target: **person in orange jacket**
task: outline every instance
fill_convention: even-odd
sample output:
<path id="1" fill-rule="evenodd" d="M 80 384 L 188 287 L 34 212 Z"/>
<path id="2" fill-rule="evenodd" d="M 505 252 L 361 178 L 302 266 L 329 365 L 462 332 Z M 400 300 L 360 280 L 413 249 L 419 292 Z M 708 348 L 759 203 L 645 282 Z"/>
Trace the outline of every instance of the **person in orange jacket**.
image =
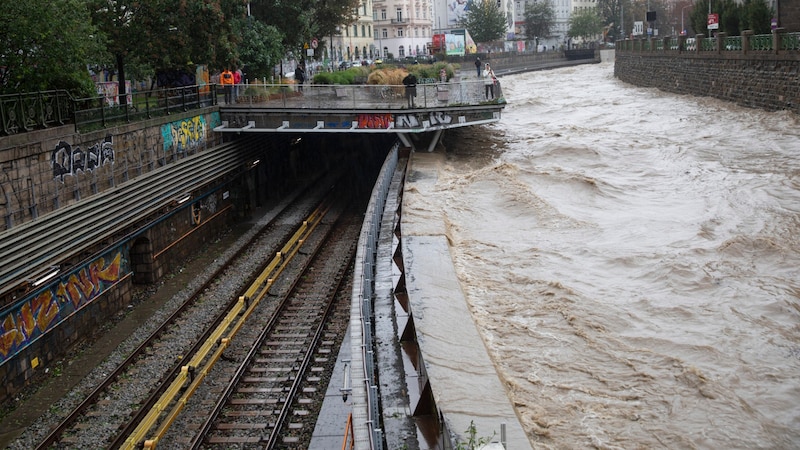
<path id="1" fill-rule="evenodd" d="M 228 67 L 220 74 L 220 83 L 223 87 L 225 96 L 225 104 L 232 104 L 232 96 L 234 84 L 234 78 L 233 71 L 232 73 Z"/>

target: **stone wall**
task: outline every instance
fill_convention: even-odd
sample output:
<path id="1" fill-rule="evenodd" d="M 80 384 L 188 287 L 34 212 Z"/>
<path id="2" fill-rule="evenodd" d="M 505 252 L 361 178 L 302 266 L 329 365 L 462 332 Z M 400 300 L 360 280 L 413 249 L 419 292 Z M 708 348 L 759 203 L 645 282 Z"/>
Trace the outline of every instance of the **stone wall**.
<path id="1" fill-rule="evenodd" d="M 764 52 L 701 52 L 669 50 L 624 50 L 616 49 L 614 74 L 620 80 L 643 87 L 653 87 L 668 92 L 701 96 L 709 96 L 741 105 L 770 111 L 785 110 L 800 114 L 800 51 L 774 53 Z"/>
<path id="2" fill-rule="evenodd" d="M 71 125 L 0 137 L 0 227 L 0 231 L 9 229 L 108 189 L 135 177 L 220 143 L 222 138 L 211 130 L 219 121 L 219 112 L 211 107 L 88 133 L 76 133 Z"/>

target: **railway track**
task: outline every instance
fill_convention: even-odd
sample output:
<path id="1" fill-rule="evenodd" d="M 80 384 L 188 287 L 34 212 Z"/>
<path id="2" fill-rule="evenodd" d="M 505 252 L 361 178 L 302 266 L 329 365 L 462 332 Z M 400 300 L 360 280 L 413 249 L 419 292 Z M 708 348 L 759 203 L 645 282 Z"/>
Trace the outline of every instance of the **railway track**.
<path id="1" fill-rule="evenodd" d="M 346 284 L 352 266 L 360 223 L 358 215 L 350 215 L 330 228 L 323 240 L 313 251 L 297 274 L 288 293 L 280 299 L 274 312 L 239 365 L 211 412 L 200 415 L 205 421 L 189 447 L 195 449 L 203 447 L 229 448 L 238 444 L 256 444 L 264 448 L 307 448 L 335 359 L 336 351 L 341 343 L 348 325 L 350 284 Z"/>
<path id="2" fill-rule="evenodd" d="M 140 416 L 138 412 L 150 409 L 154 398 L 159 398 L 169 381 L 176 378 L 186 366 L 181 362 L 200 351 L 200 346 L 241 301 L 233 294 L 251 284 L 263 270 L 268 259 L 265 255 L 276 254 L 297 231 L 307 225 L 309 216 L 314 218 L 322 197 L 328 193 L 328 188 L 318 188 L 314 191 L 303 193 L 296 202 L 287 205 L 255 235 L 251 241 L 235 254 L 235 258 L 220 267 L 208 281 L 204 283 L 155 331 L 75 409 L 39 444 L 37 448 L 56 448 L 97 447 L 119 448 L 120 436 L 125 436 Z"/>

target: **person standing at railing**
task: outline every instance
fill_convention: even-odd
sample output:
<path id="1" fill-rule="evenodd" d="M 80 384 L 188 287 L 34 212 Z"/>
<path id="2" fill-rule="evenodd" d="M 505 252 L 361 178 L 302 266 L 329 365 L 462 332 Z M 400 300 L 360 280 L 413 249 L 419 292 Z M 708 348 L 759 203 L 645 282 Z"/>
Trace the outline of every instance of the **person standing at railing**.
<path id="1" fill-rule="evenodd" d="M 223 87 L 225 98 L 225 104 L 232 104 L 233 89 L 234 83 L 234 78 L 233 74 L 229 68 L 226 68 L 220 76 L 220 83 Z"/>
<path id="2" fill-rule="evenodd" d="M 243 74 L 241 69 L 237 69 L 237 70 L 233 72 L 234 84 L 233 100 L 237 103 L 240 90 L 240 85 L 242 81 Z"/>
<path id="3" fill-rule="evenodd" d="M 295 70 L 295 81 L 298 85 L 298 92 L 303 92 L 303 84 L 305 80 L 305 74 L 304 65 L 301 61 L 297 66 Z"/>
<path id="4" fill-rule="evenodd" d="M 414 102 L 413 98 L 416 97 L 416 93 L 417 79 L 413 73 L 409 73 L 402 81 L 405 86 L 405 95 L 407 99 L 409 108 L 414 108 Z"/>
<path id="5" fill-rule="evenodd" d="M 494 85 L 497 80 L 495 75 L 489 63 L 486 63 L 483 71 L 483 75 L 485 88 L 485 95 L 486 99 L 494 99 Z"/>

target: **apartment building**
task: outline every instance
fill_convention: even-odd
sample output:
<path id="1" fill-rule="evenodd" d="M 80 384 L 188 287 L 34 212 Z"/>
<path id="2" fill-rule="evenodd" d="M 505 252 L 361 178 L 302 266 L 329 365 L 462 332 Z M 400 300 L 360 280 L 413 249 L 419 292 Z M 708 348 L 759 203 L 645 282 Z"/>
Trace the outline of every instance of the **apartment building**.
<path id="1" fill-rule="evenodd" d="M 431 53 L 430 45 L 432 41 L 434 17 L 433 16 L 433 0 L 374 0 L 372 15 L 372 21 L 375 31 L 374 42 L 380 58 L 387 58 L 391 56 L 395 58 L 415 57 L 427 55 Z"/>
<path id="2" fill-rule="evenodd" d="M 363 0 L 353 15 L 356 19 L 353 23 L 337 27 L 337 33 L 331 36 L 332 48 L 333 62 L 350 61 L 357 61 L 377 58 L 378 48 L 375 44 L 374 28 L 373 21 L 373 0 Z"/>

